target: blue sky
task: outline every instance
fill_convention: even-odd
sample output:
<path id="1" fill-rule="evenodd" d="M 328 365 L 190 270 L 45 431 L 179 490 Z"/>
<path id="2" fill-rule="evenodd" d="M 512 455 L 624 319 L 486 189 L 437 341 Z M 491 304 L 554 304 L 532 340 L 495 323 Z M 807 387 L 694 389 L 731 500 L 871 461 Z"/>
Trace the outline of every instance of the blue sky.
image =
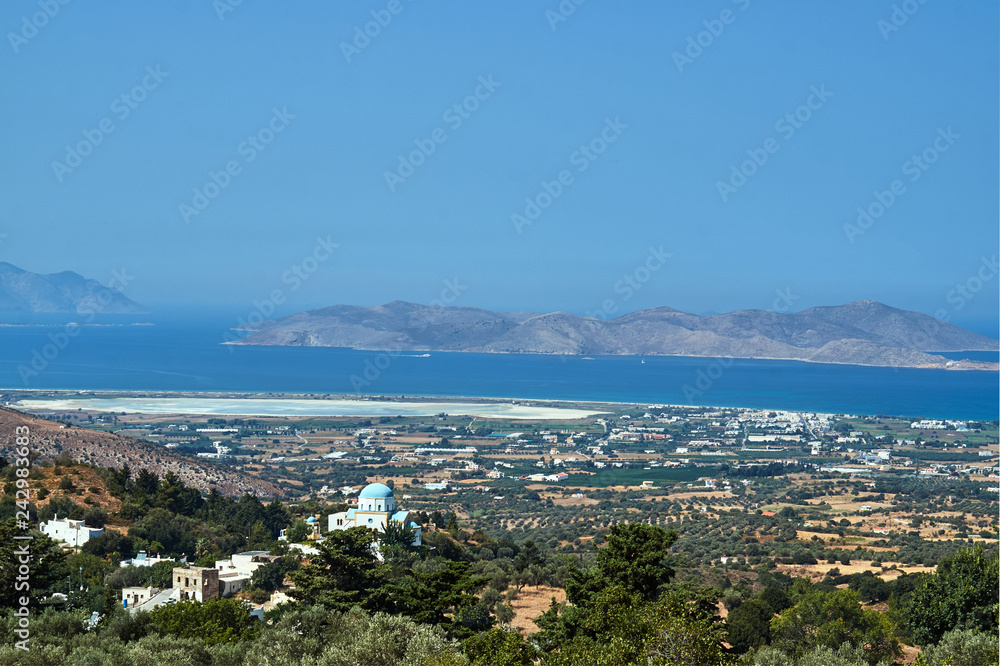
<path id="1" fill-rule="evenodd" d="M 0 258 L 35 272 L 73 270 L 106 283 L 123 267 L 131 277 L 124 293 L 154 308 L 205 306 L 239 313 L 279 295 L 276 314 L 340 303 L 373 305 L 398 299 L 502 309 L 614 314 L 663 305 L 700 313 L 749 308 L 792 310 L 868 298 L 941 316 L 971 329 L 996 336 L 998 301 L 998 20 L 995 2 L 947 2 L 764 3 L 757 0 L 692 3 L 530 2 L 244 2 L 224 12 L 230 0 L 145 3 L 11 0 L 0 5 L 0 82 L 6 95 L 0 162 Z"/>

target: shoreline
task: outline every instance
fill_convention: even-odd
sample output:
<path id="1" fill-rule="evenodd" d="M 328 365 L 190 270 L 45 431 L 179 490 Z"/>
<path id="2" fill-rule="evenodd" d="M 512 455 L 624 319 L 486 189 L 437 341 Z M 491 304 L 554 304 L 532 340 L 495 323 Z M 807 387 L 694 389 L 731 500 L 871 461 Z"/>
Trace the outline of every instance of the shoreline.
<path id="1" fill-rule="evenodd" d="M 514 420 L 580 420 L 607 413 L 605 410 L 514 403 L 497 399 L 474 402 L 428 398 L 401 401 L 336 398 L 242 397 L 190 397 L 186 396 L 104 397 L 67 397 L 23 399 L 9 403 L 9 407 L 34 413 L 40 410 L 59 412 L 82 410 L 100 412 L 128 412 L 152 415 L 172 415 L 176 414 L 222 416 L 285 417 L 348 417 L 395 416 L 420 417 L 446 413 L 490 419 L 494 418 Z"/>
<path id="2" fill-rule="evenodd" d="M 804 414 L 860 416 L 865 414 L 770 407 L 735 405 L 682 404 L 651 402 L 622 402 L 513 397 L 455 396 L 361 396 L 341 394 L 205 391 L 133 391 L 21 389 L 17 393 L 38 394 L 40 396 L 16 399 L 3 406 L 33 413 L 38 411 L 59 412 L 82 410 L 109 412 L 119 411 L 146 414 L 181 414 L 214 416 L 313 417 L 432 416 L 442 412 L 482 418 L 503 418 L 515 420 L 575 420 L 639 409 L 645 412 L 654 409 L 777 411 Z M 239 403 L 274 408 L 270 410 L 225 407 Z M 911 418 L 924 415 L 896 414 L 900 418 Z M 143 403 L 163 402 L 149 409 Z"/>
<path id="3" fill-rule="evenodd" d="M 891 365 L 826 361 L 787 357 L 699 355 L 659 353 L 633 354 L 574 354 L 551 352 L 463 350 L 415 349 L 384 349 L 349 347 L 340 347 L 325 345 L 296 345 L 244 343 L 239 340 L 218 343 L 224 345 L 261 348 L 310 349 L 331 349 L 373 353 L 399 356 L 409 352 L 417 353 L 513 355 L 522 355 L 552 357 L 571 357 L 580 359 L 597 357 L 618 358 L 676 358 L 718 360 L 782 361 L 824 365 L 897 369 L 932 370 L 986 372 L 1000 372 L 1000 362 L 946 359 L 940 364 L 900 365 Z M 928 354 L 976 352 L 985 353 L 993 353 L 997 350 L 947 350 L 932 352 L 921 352 Z"/>

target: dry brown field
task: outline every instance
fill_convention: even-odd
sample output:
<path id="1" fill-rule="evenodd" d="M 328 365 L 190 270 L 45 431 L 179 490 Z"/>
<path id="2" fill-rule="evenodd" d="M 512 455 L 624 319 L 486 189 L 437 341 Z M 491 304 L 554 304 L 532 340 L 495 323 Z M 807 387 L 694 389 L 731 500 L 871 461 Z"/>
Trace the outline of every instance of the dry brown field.
<path id="1" fill-rule="evenodd" d="M 537 618 L 549 608 L 552 598 L 556 598 L 557 603 L 565 602 L 566 596 L 564 589 L 546 586 L 525 586 L 510 604 L 515 611 L 515 617 L 512 624 L 526 636 L 540 631 L 534 621 Z"/>

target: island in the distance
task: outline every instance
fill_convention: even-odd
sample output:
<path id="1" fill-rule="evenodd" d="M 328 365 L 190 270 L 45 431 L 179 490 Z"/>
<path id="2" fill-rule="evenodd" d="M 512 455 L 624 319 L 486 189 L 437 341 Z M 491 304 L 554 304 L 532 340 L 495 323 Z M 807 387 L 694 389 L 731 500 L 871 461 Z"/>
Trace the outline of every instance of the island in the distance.
<path id="1" fill-rule="evenodd" d="M 495 312 L 469 307 L 438 307 L 398 301 L 375 307 L 340 305 L 302 312 L 246 326 L 249 334 L 228 344 L 333 347 L 380 351 L 426 351 L 592 355 L 662 355 L 794 360 L 822 363 L 901 367 L 995 370 L 998 364 L 966 360 L 949 360 L 932 352 L 997 351 L 999 342 L 924 314 L 898 309 L 867 299 L 842 305 L 809 308 L 796 313 L 750 310 L 706 316 L 689 314 L 667 307 L 642 310 L 606 320 L 563 313 Z"/>
<path id="2" fill-rule="evenodd" d="M 72 271 L 44 274 L 30 272 L 6 262 L 0 262 L 0 313 L 27 313 L 134 314 L 147 313 L 147 309 L 123 295 L 119 289 L 125 287 L 126 279 L 114 272 L 110 286 L 106 286 L 96 280 L 86 278 Z"/>

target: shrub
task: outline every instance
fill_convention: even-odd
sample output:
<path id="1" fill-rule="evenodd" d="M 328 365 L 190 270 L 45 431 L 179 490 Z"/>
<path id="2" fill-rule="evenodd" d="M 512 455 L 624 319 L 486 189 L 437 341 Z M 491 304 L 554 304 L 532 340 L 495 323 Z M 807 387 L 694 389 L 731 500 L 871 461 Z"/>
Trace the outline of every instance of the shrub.
<path id="1" fill-rule="evenodd" d="M 946 633 L 936 645 L 927 646 L 916 662 L 917 666 L 985 666 L 998 663 L 998 653 L 1000 649 L 997 634 L 956 629 Z"/>

